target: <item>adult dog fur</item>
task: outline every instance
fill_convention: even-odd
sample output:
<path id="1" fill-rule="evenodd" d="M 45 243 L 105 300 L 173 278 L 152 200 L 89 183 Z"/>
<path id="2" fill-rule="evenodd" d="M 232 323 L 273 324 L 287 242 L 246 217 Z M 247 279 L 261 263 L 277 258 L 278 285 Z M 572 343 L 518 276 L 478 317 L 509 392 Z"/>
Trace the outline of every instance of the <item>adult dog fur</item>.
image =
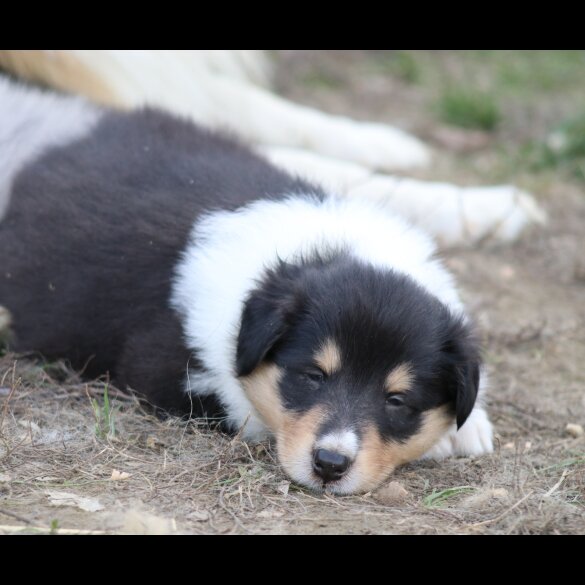
<path id="1" fill-rule="evenodd" d="M 123 109 L 131 109 L 150 105 L 187 117 L 208 128 L 232 130 L 245 139 L 273 163 L 295 174 L 299 174 L 349 198 L 358 197 L 372 200 L 403 216 L 429 233 L 443 246 L 490 240 L 510 241 L 515 239 L 528 224 L 544 221 L 545 216 L 531 195 L 509 185 L 482 187 L 459 187 L 453 184 L 427 182 L 392 176 L 384 173 L 427 166 L 432 158 L 432 150 L 416 138 L 386 124 L 357 121 L 348 117 L 332 115 L 285 100 L 269 89 L 269 61 L 263 51 L 81 50 L 0 50 L 0 65 L 15 75 L 60 90 L 83 95 L 97 103 Z"/>
<path id="2" fill-rule="evenodd" d="M 479 349 L 449 273 L 433 256 L 435 249 L 429 238 L 380 206 L 363 200 L 344 200 L 275 167 L 233 139 L 156 110 L 121 113 L 99 108 L 79 99 L 40 92 L 0 80 L 0 302 L 12 315 L 13 349 L 37 352 L 49 358 L 64 358 L 90 376 L 109 373 L 118 385 L 134 389 L 157 407 L 170 412 L 220 420 L 224 427 L 254 441 L 270 433 L 276 437 L 279 459 L 292 479 L 316 489 L 326 486 L 339 494 L 372 489 L 399 464 L 426 455 L 477 454 L 491 450 L 491 426 L 477 396 L 481 393 Z"/>

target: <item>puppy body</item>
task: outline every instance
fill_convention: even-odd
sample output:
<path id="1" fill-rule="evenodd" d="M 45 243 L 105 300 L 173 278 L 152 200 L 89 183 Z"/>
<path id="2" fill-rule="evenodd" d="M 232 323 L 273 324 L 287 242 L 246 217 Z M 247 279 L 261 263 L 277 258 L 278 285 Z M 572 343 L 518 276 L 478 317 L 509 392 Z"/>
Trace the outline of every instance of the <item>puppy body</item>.
<path id="1" fill-rule="evenodd" d="M 455 431 L 468 419 L 478 421 L 464 441 L 470 444 L 482 432 L 485 440 L 476 452 L 491 450 L 491 427 L 476 399 L 479 388 L 479 357 L 451 276 L 434 257 L 432 240 L 373 202 L 337 198 L 274 167 L 239 143 L 153 109 L 117 114 L 79 101 L 19 88 L 0 80 L 0 145 L 21 145 L 16 156 L 7 153 L 0 177 L 0 200 L 5 211 L 0 226 L 0 303 L 12 314 L 13 346 L 17 351 L 35 351 L 49 358 L 64 358 L 90 376 L 109 373 L 118 385 L 131 387 L 166 412 L 221 419 L 226 429 L 242 431 L 249 440 L 275 434 L 282 463 L 293 478 L 316 489 L 325 484 L 341 494 L 371 488 L 399 464 L 422 455 L 435 445 L 440 456 L 452 452 L 466 453 Z M 30 124 L 32 110 L 40 123 Z"/>

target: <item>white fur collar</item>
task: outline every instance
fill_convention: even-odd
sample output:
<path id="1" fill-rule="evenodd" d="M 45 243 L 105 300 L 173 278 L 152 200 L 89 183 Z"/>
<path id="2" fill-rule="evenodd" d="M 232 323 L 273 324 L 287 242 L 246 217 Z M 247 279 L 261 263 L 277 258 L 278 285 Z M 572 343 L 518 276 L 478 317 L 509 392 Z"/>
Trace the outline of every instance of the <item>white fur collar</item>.
<path id="1" fill-rule="evenodd" d="M 247 422 L 242 436 L 248 439 L 260 438 L 267 432 L 235 375 L 236 343 L 244 301 L 268 268 L 275 265 L 277 257 L 288 262 L 303 253 L 340 247 L 351 250 L 356 257 L 382 268 L 390 268 L 409 275 L 456 312 L 463 311 L 451 276 L 440 263 L 432 258 L 436 248 L 429 237 L 381 207 L 363 200 L 350 200 L 331 197 L 324 201 L 308 196 L 292 196 L 280 201 L 259 200 L 234 211 L 220 211 L 207 214 L 194 225 L 188 245 L 176 270 L 171 303 L 182 315 L 187 345 L 195 351 L 209 374 L 192 372 L 187 381 L 187 390 L 197 394 L 216 393 L 226 409 L 230 422 L 237 427 Z"/>

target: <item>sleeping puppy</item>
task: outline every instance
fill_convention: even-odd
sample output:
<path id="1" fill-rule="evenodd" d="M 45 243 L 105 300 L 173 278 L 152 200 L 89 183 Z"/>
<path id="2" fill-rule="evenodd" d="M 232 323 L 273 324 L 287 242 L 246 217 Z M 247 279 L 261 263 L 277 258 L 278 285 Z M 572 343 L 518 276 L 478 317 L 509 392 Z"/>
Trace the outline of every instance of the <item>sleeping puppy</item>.
<path id="1" fill-rule="evenodd" d="M 290 478 L 304 485 L 341 494 L 369 490 L 380 483 L 399 465 L 425 455 L 478 454 L 492 450 L 492 428 L 477 396 L 482 393 L 479 348 L 449 273 L 433 256 L 435 249 L 429 238 L 372 201 L 342 199 L 275 167 L 232 138 L 199 128 L 193 123 L 153 109 L 124 113 L 105 110 L 76 98 L 41 92 L 0 80 L 0 302 L 11 314 L 12 348 L 19 352 L 35 351 L 50 359 L 63 358 L 90 377 L 108 373 L 119 387 L 135 390 L 154 406 L 169 413 L 219 420 L 225 431 L 240 431 L 248 441 L 274 435 L 279 459 Z"/>

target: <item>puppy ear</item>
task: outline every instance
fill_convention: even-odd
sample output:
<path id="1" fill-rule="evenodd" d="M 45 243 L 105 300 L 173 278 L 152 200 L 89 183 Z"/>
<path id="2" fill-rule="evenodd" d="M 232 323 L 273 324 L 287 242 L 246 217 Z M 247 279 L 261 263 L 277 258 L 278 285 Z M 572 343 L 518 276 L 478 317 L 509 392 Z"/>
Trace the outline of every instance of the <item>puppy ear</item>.
<path id="1" fill-rule="evenodd" d="M 302 302 L 301 295 L 295 291 L 292 280 L 283 263 L 278 271 L 270 272 L 264 284 L 250 295 L 244 306 L 240 328 L 237 341 L 236 364 L 236 371 L 238 376 L 245 376 L 251 373 L 266 357 L 269 352 L 290 328 L 300 308 Z"/>
<path id="2" fill-rule="evenodd" d="M 447 359 L 447 373 L 450 392 L 455 404 L 456 421 L 458 430 L 465 423 L 475 404 L 479 388 L 481 358 L 480 357 L 479 344 L 469 325 L 459 318 L 452 318 L 448 330 L 448 336 L 443 346 L 443 350 Z"/>

